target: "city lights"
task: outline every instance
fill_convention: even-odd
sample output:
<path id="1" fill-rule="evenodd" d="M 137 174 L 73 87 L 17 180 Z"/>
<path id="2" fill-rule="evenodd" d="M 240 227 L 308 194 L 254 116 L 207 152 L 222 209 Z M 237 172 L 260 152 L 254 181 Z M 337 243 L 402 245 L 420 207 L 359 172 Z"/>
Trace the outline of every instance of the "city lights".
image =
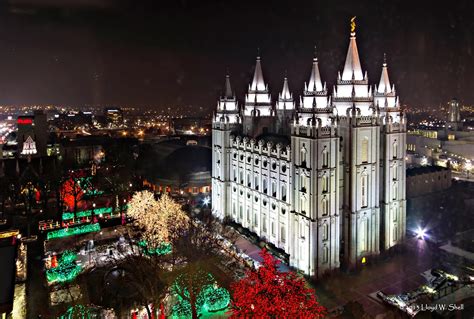
<path id="1" fill-rule="evenodd" d="M 474 26 L 474 0 L 452 1 L 446 4 L 397 1 L 304 1 L 163 1 L 55 0 L 10 0 L 2 12 L 2 74 L 0 84 L 0 148 L 0 318 L 115 318 L 146 319 L 185 318 L 301 318 L 464 317 L 474 312 L 470 299 L 474 277 L 474 148 L 474 62 L 472 58 Z M 455 310 L 433 309 L 449 302 Z"/>
<path id="2" fill-rule="evenodd" d="M 48 240 L 57 238 L 61 238 L 76 235 L 83 234 L 91 232 L 95 232 L 100 231 L 101 228 L 99 223 L 96 223 L 92 224 L 88 224 L 79 226 L 72 228 L 66 227 L 68 228 L 63 228 L 61 229 L 48 232 L 47 237 Z"/>

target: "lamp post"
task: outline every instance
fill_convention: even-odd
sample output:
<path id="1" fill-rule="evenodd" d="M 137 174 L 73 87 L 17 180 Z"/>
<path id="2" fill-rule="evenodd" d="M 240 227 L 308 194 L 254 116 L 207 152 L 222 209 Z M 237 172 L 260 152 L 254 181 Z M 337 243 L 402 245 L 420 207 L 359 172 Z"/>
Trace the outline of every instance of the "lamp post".
<path id="1" fill-rule="evenodd" d="M 121 205 L 121 224 L 124 225 L 125 225 L 126 222 L 125 215 L 124 207 L 126 203 L 127 202 L 125 198 L 123 200 L 123 205 Z"/>
<path id="2" fill-rule="evenodd" d="M 92 215 L 91 213 L 92 217 L 92 222 L 95 223 L 97 222 L 97 219 L 95 215 L 95 209 L 96 205 L 94 202 L 92 205 Z"/>

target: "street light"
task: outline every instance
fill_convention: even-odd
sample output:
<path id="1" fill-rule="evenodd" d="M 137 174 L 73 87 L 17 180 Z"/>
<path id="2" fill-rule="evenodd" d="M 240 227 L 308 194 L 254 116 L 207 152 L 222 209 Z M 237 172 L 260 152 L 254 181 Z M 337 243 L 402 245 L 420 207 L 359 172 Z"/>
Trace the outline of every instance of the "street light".
<path id="1" fill-rule="evenodd" d="M 91 213 L 92 217 L 92 223 L 98 222 L 97 221 L 95 214 L 95 209 L 96 205 L 94 202 L 92 205 L 92 215 Z"/>
<path id="2" fill-rule="evenodd" d="M 426 236 L 426 230 L 419 227 L 416 231 L 416 236 L 419 240 L 420 239 L 424 240 Z"/>
<path id="3" fill-rule="evenodd" d="M 210 203 L 210 197 L 208 196 L 204 198 L 203 201 L 203 206 L 208 206 Z"/>

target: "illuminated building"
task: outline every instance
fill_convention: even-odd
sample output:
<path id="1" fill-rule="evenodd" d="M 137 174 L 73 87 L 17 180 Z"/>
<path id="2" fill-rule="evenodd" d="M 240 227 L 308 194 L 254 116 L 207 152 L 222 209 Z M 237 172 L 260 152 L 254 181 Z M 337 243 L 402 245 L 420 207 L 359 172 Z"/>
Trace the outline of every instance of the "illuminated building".
<path id="1" fill-rule="evenodd" d="M 35 157 L 35 156 L 42 157 L 47 155 L 48 126 L 45 113 L 41 111 L 35 111 L 33 116 L 19 116 L 17 119 L 17 126 L 18 130 L 17 135 L 17 152 L 19 157 L 28 157 L 26 156 Z"/>
<path id="2" fill-rule="evenodd" d="M 361 67 L 355 33 L 352 29 L 344 68 L 337 78 L 337 83 L 330 94 L 320 75 L 318 57 L 314 57 L 310 77 L 297 106 L 289 90 L 288 79 L 283 80 L 283 89 L 274 105 L 268 87 L 264 80 L 260 56 L 257 58 L 255 72 L 243 105 L 239 106 L 227 75 L 224 94 L 219 100 L 213 122 L 212 208 L 214 215 L 220 218 L 228 217 L 288 254 L 290 265 L 302 270 L 305 274 L 318 277 L 343 265 L 348 268 L 360 266 L 372 257 L 398 244 L 404 239 L 406 225 L 405 168 L 406 118 L 400 107 L 395 88 L 389 80 L 387 63 L 384 59 L 380 81 L 373 88 Z"/>
<path id="3" fill-rule="evenodd" d="M 427 163 L 433 163 L 440 166 L 449 166 L 455 170 L 462 171 L 468 164 L 474 160 L 474 131 L 467 129 L 463 124 L 459 109 L 459 103 L 455 98 L 448 103 L 446 118 L 446 124 L 444 128 L 432 127 L 411 130 L 408 132 L 407 139 L 408 160 L 407 164 L 416 166 L 419 162 L 419 158 L 426 158 Z"/>
<path id="4" fill-rule="evenodd" d="M 119 108 L 105 108 L 104 111 L 108 127 L 113 128 L 115 128 L 122 127 L 124 123 L 123 114 L 122 110 Z"/>
<path id="5" fill-rule="evenodd" d="M 448 112 L 446 124 L 446 129 L 449 130 L 457 131 L 462 130 L 463 125 L 461 119 L 459 103 L 456 99 L 452 99 L 448 104 Z"/>

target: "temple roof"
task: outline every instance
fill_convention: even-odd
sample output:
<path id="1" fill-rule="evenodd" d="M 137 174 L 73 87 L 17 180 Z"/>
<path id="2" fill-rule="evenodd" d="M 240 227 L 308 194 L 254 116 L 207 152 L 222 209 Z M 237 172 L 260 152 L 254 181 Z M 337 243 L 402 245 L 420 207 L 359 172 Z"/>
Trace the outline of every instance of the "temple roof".
<path id="1" fill-rule="evenodd" d="M 388 73 L 386 60 L 384 55 L 384 62 L 382 68 L 381 76 L 379 84 L 377 90 L 378 93 L 391 93 L 391 88 Z"/>
<path id="2" fill-rule="evenodd" d="M 355 79 L 356 80 L 363 80 L 364 78 L 360 62 L 357 45 L 356 40 L 355 32 L 351 32 L 350 42 L 349 45 L 342 77 L 344 81 Z"/>
<path id="3" fill-rule="evenodd" d="M 230 76 L 228 73 L 226 76 L 225 85 L 224 98 L 233 98 L 233 94 L 230 81 Z"/>
<path id="4" fill-rule="evenodd" d="M 257 56 L 256 63 L 253 80 L 251 84 L 250 89 L 254 91 L 264 91 L 266 88 L 264 81 L 262 69 L 261 64 L 260 56 Z"/>
<path id="5" fill-rule="evenodd" d="M 313 65 L 309 82 L 307 87 L 306 90 L 312 92 L 320 92 L 324 90 L 323 85 L 321 79 L 318 63 L 318 58 L 314 56 L 313 61 Z"/>
<path id="6" fill-rule="evenodd" d="M 285 100 L 290 100 L 292 99 L 292 95 L 289 89 L 288 80 L 286 76 L 284 79 L 284 81 L 283 88 L 280 94 L 280 99 Z"/>

